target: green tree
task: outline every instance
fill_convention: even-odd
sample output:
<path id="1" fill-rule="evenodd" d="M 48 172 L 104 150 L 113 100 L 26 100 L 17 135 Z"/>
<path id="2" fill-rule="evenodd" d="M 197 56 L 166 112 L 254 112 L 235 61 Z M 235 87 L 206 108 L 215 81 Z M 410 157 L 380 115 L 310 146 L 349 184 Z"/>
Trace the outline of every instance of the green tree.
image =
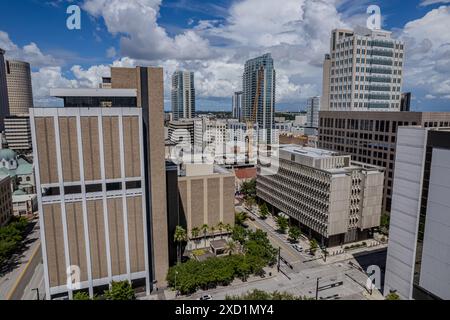
<path id="1" fill-rule="evenodd" d="M 264 202 L 260 207 L 260 215 L 261 219 L 266 219 L 268 216 L 269 215 L 269 211 L 266 203 Z"/>
<path id="2" fill-rule="evenodd" d="M 181 263 L 182 249 L 181 251 L 182 245 L 182 243 L 186 242 L 188 238 L 187 239 L 187 234 L 186 230 L 182 227 L 177 225 L 174 236 L 174 240 L 177 244 L 178 256 L 178 263 Z"/>
<path id="3" fill-rule="evenodd" d="M 191 231 L 191 236 L 194 240 L 196 248 L 197 249 L 198 242 L 197 239 L 198 238 L 200 233 L 200 229 L 198 227 L 194 227 Z"/>
<path id="4" fill-rule="evenodd" d="M 247 197 L 246 199 L 245 197 L 244 203 L 247 208 L 252 208 L 256 203 L 256 202 L 255 198 L 251 197 Z"/>
<path id="5" fill-rule="evenodd" d="M 385 212 L 381 215 L 380 222 L 380 232 L 384 234 L 388 234 L 389 230 L 390 220 L 390 215 L 386 212 Z"/>
<path id="6" fill-rule="evenodd" d="M 243 227 L 240 225 L 236 225 L 233 229 L 232 235 L 232 239 L 235 241 L 237 241 L 242 244 L 245 242 L 247 235 L 247 230 Z"/>
<path id="7" fill-rule="evenodd" d="M 82 291 L 75 293 L 73 296 L 73 300 L 91 300 L 91 299 L 88 293 L 84 292 L 80 292 Z"/>
<path id="8" fill-rule="evenodd" d="M 113 281 L 110 286 L 110 289 L 104 292 L 104 295 L 107 300 L 134 300 L 136 299 L 134 290 L 133 289 L 129 281 L 123 281 L 117 282 Z"/>
<path id="9" fill-rule="evenodd" d="M 272 300 L 310 300 L 310 298 L 304 297 L 299 297 L 289 293 L 285 292 L 280 292 L 276 291 L 272 293 L 256 289 L 250 291 L 245 294 L 241 295 L 230 296 L 226 296 L 225 300 L 249 300 L 253 301 Z"/>
<path id="10" fill-rule="evenodd" d="M 237 212 L 235 215 L 235 224 L 238 225 L 246 227 L 245 223 L 249 218 L 248 214 L 245 212 Z"/>
<path id="11" fill-rule="evenodd" d="M 22 218 L 12 218 L 9 224 L 0 228 L 0 265 L 10 258 L 13 253 L 20 247 L 24 237 L 24 233 L 29 223 L 26 218 L 20 217 Z"/>
<path id="12" fill-rule="evenodd" d="M 210 229 L 211 235 L 213 235 L 213 240 L 215 240 L 215 235 L 216 227 L 215 226 L 211 226 Z"/>
<path id="13" fill-rule="evenodd" d="M 236 242 L 232 240 L 228 240 L 226 245 L 225 252 L 229 254 L 230 255 L 234 254 L 235 253 L 237 248 L 236 243 Z"/>
<path id="14" fill-rule="evenodd" d="M 277 225 L 278 231 L 282 233 L 286 233 L 286 231 L 288 227 L 289 224 L 288 219 L 282 216 L 278 216 L 277 219 L 276 223 Z"/>
<path id="15" fill-rule="evenodd" d="M 243 194 L 246 199 L 249 198 L 256 198 L 256 179 L 251 179 L 253 180 L 243 182 L 241 188 L 241 193 Z"/>
<path id="16" fill-rule="evenodd" d="M 206 224 L 203 224 L 200 229 L 201 229 L 201 230 L 203 234 L 205 245 L 206 248 L 206 241 L 209 228 L 210 227 Z"/>
<path id="17" fill-rule="evenodd" d="M 219 231 L 221 239 L 223 238 L 223 232 L 225 228 L 225 224 L 223 222 L 219 222 L 219 225 L 218 223 L 217 228 Z"/>
<path id="18" fill-rule="evenodd" d="M 299 239 L 301 235 L 301 229 L 296 226 L 292 226 L 289 228 L 288 237 L 289 235 L 289 240 L 294 243 L 298 242 Z"/>
<path id="19" fill-rule="evenodd" d="M 388 294 L 385 299 L 388 300 L 401 300 L 399 295 L 397 293 L 393 292 L 392 292 Z"/>
<path id="20" fill-rule="evenodd" d="M 233 229 L 234 228 L 230 225 L 232 224 L 226 224 L 225 227 L 226 232 L 228 233 L 232 233 Z"/>
<path id="21" fill-rule="evenodd" d="M 315 255 L 316 252 L 319 246 L 318 245 L 317 241 L 315 239 L 311 239 L 313 240 L 310 240 L 310 251 L 311 255 Z"/>

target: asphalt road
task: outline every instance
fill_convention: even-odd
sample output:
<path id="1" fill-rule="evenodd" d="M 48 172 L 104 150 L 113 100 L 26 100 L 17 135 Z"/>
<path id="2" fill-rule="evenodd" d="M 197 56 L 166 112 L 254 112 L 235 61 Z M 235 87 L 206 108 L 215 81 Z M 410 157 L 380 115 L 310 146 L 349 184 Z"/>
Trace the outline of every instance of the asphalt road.
<path id="1" fill-rule="evenodd" d="M 237 280 L 229 286 L 206 291 L 200 291 L 188 297 L 179 297 L 178 300 L 195 300 L 206 294 L 212 295 L 214 300 L 222 300 L 231 295 L 241 295 L 255 289 L 271 292 L 277 291 L 290 293 L 298 296 L 314 298 L 318 287 L 318 298 L 329 300 L 335 299 L 350 300 L 375 299 L 384 299 L 376 289 L 371 296 L 366 288 L 367 276 L 358 269 L 351 266 L 348 262 L 358 263 L 354 258 L 339 262 L 325 262 L 320 258 L 314 261 L 309 254 L 296 252 L 287 240 L 287 236 L 278 233 L 271 224 L 257 217 L 243 207 L 237 207 L 237 211 L 244 211 L 254 216 L 254 221 L 249 220 L 247 223 L 252 230 L 259 229 L 266 231 L 273 246 L 281 248 L 281 255 L 293 268 L 289 267 L 283 262 L 280 274 L 274 269 L 273 276 L 261 279 L 255 278 L 247 283 Z M 301 241 L 302 248 L 308 248 L 307 241 Z M 371 262 L 370 258 L 366 256 L 367 263 Z M 317 287 L 317 278 L 319 278 L 319 286 Z"/>

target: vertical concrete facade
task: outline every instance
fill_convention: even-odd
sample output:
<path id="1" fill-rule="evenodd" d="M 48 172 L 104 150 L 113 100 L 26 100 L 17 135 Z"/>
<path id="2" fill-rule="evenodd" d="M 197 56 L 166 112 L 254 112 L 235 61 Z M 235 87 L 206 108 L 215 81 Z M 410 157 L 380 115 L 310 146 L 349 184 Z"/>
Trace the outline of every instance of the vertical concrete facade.
<path id="1" fill-rule="evenodd" d="M 108 285 L 112 281 L 128 280 L 134 282 L 144 283 L 149 293 L 150 287 L 145 198 L 146 198 L 143 160 L 135 164 L 138 168 L 126 169 L 128 161 L 125 157 L 132 157 L 139 160 L 143 158 L 143 145 L 136 146 L 130 137 L 140 141 L 143 135 L 142 110 L 138 108 L 35 108 L 30 110 L 30 114 L 36 162 L 36 175 L 40 216 L 46 295 L 49 298 L 67 294 L 71 297 L 78 290 L 88 290 L 92 296 L 97 287 Z M 72 286 L 68 278 L 72 272 L 74 276 L 73 281 L 78 286 Z M 126 154 L 124 150 L 133 150 L 137 155 Z M 138 124 L 133 128 L 130 127 L 130 123 Z"/>
<path id="2" fill-rule="evenodd" d="M 169 268 L 168 229 L 166 195 L 165 149 L 164 124 L 164 76 L 162 68 L 144 67 L 136 68 L 111 68 L 111 83 L 113 89 L 137 89 L 137 106 L 142 108 L 144 132 L 144 150 L 145 174 L 147 183 L 148 197 L 146 204 L 149 219 L 148 222 L 150 254 L 150 263 L 152 267 L 152 285 L 153 289 L 166 287 L 166 276 Z M 132 169 L 128 164 L 127 169 L 128 173 Z M 134 145 L 129 145 L 131 149 Z"/>

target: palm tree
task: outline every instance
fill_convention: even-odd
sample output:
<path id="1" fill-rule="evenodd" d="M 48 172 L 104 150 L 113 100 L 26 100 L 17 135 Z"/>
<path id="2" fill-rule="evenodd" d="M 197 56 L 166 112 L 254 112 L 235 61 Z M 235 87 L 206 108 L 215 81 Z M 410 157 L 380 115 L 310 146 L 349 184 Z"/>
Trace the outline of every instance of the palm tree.
<path id="1" fill-rule="evenodd" d="M 206 246 L 206 239 L 209 228 L 210 227 L 206 224 L 203 224 L 200 229 L 201 229 L 202 232 L 204 237 L 205 243 L 205 248 Z"/>
<path id="2" fill-rule="evenodd" d="M 233 227 L 229 224 L 226 224 L 225 227 L 225 229 L 227 233 L 231 233 L 233 231 Z"/>
<path id="3" fill-rule="evenodd" d="M 174 241 L 177 242 L 178 246 L 178 263 L 182 262 L 181 261 L 181 244 L 186 241 L 187 241 L 187 234 L 186 230 L 182 227 L 177 225 L 174 236 Z"/>
<path id="4" fill-rule="evenodd" d="M 223 231 L 225 228 L 225 226 L 223 222 L 219 222 L 219 225 L 218 223 L 217 227 L 221 235 L 221 240 L 223 237 Z"/>
<path id="5" fill-rule="evenodd" d="M 215 238 L 215 234 L 216 228 L 213 226 L 211 226 L 210 229 L 211 233 L 213 236 L 213 241 Z"/>
<path id="6" fill-rule="evenodd" d="M 196 250 L 197 248 L 198 243 L 197 241 L 198 235 L 199 237 L 200 229 L 198 227 L 194 227 L 191 231 L 191 235 L 194 240 L 194 241 L 196 245 Z"/>
<path id="7" fill-rule="evenodd" d="M 249 218 L 248 214 L 245 212 L 237 212 L 235 215 L 235 223 L 238 225 L 245 226 L 245 223 Z"/>
<path id="8" fill-rule="evenodd" d="M 231 255 L 235 252 L 237 247 L 235 242 L 233 240 L 229 240 L 226 245 L 225 252 L 229 253 L 229 255 Z"/>

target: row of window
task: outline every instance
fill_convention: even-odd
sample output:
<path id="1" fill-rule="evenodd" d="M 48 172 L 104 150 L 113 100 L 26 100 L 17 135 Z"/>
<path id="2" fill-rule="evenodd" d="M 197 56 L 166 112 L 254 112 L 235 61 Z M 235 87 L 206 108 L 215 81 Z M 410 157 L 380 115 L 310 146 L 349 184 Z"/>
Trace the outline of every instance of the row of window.
<path id="1" fill-rule="evenodd" d="M 64 186 L 64 195 L 80 194 L 82 193 L 82 189 L 81 185 L 77 185 L 73 186 Z M 48 188 L 44 188 L 42 197 L 57 196 L 61 195 L 61 191 L 59 187 L 52 187 Z M 103 184 L 86 184 L 86 193 L 94 193 L 103 192 Z M 123 190 L 123 182 L 115 182 L 113 183 L 106 183 L 106 192 L 113 191 L 119 191 Z M 142 186 L 141 181 L 131 181 L 129 182 L 125 182 L 125 189 L 127 190 L 140 189 Z"/>

